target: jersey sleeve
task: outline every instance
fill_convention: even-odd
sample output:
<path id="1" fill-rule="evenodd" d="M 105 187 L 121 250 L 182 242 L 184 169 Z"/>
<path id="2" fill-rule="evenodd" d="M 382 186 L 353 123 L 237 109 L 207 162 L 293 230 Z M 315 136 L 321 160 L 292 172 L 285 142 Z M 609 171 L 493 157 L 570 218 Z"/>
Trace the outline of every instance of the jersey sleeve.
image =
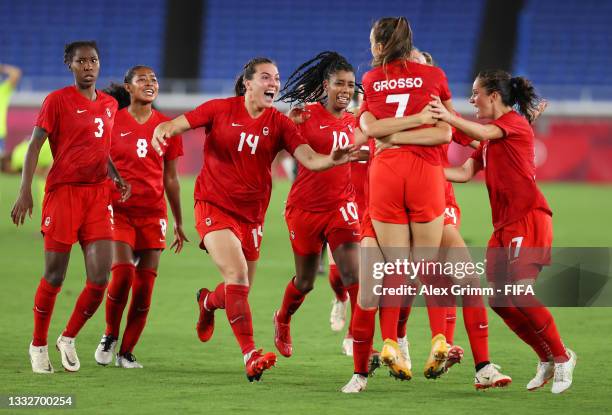
<path id="1" fill-rule="evenodd" d="M 183 148 L 182 135 L 172 136 L 168 142 L 168 148 L 164 154 L 164 161 L 170 161 L 176 159 L 179 157 L 184 155 Z"/>
<path id="2" fill-rule="evenodd" d="M 474 140 L 473 138 L 465 134 L 465 133 L 458 129 L 453 129 L 454 131 L 453 130 L 452 140 L 457 143 L 463 146 L 469 146 Z"/>
<path id="3" fill-rule="evenodd" d="M 37 119 L 35 125 L 43 129 L 50 135 L 55 131 L 58 124 L 59 118 L 58 114 L 59 112 L 59 104 L 57 96 L 55 94 L 51 94 L 46 97 L 43 103 Z"/>
<path id="4" fill-rule="evenodd" d="M 282 147 L 286 150 L 292 155 L 297 147 L 303 144 L 307 144 L 306 140 L 303 137 L 295 124 L 287 117 L 280 113 L 278 118 L 280 125 L 280 132 L 282 143 Z"/>
<path id="5" fill-rule="evenodd" d="M 470 157 L 471 158 L 473 159 L 476 164 L 476 171 L 480 170 L 482 169 L 484 165 L 483 154 L 483 147 L 482 142 L 479 147 L 474 151 Z"/>
<path id="6" fill-rule="evenodd" d="M 497 119 L 492 121 L 491 124 L 495 125 L 503 131 L 504 137 L 513 134 L 519 134 L 523 131 L 524 127 L 523 123 L 516 121 L 521 121 L 516 119 L 517 115 L 519 117 L 521 116 L 511 111 L 507 114 Z"/>
<path id="7" fill-rule="evenodd" d="M 222 108 L 222 99 L 215 99 L 206 102 L 200 105 L 193 110 L 188 112 L 184 114 L 191 128 L 194 129 L 201 127 L 210 127 L 214 118 L 215 114 Z"/>

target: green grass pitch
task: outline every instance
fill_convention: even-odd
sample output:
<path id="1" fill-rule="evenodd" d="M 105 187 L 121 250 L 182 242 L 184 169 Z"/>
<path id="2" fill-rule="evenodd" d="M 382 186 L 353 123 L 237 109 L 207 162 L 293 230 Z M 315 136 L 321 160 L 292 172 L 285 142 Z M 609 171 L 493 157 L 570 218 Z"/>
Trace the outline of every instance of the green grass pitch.
<path id="1" fill-rule="evenodd" d="M 280 357 L 277 367 L 264 374 L 262 383 L 249 384 L 245 377 L 241 355 L 222 312 L 218 313 L 215 335 L 208 344 L 199 343 L 195 331 L 196 312 L 195 293 L 200 286 L 214 287 L 220 278 L 207 255 L 198 249 L 191 211 L 193 178 L 183 179 L 183 204 L 190 244 L 179 256 L 166 251 L 163 255 L 147 326 L 134 352 L 146 369 L 133 371 L 96 365 L 92 356 L 104 327 L 103 305 L 80 333 L 77 343 L 81 364 L 81 371 L 73 374 L 61 371 L 60 357 L 54 349 L 49 352 L 57 373 L 49 376 L 33 375 L 28 356 L 28 345 L 31 338 L 33 293 L 43 270 L 42 240 L 38 231 L 40 216 L 39 209 L 23 229 L 16 229 L 10 222 L 9 213 L 19 185 L 19 177 L 0 177 L 0 263 L 2 334 L 0 353 L 0 395 L 30 395 L 73 394 L 76 398 L 76 413 L 98 414 L 103 413 L 201 413 L 212 414 L 247 411 L 257 413 L 417 413 L 434 414 L 491 413 L 495 414 L 550 413 L 596 414 L 609 413 L 612 403 L 609 367 L 612 339 L 611 308 L 554 309 L 553 313 L 565 342 L 577 352 L 579 358 L 572 388 L 562 396 L 553 396 L 547 388 L 530 394 L 524 387 L 535 371 L 536 361 L 533 353 L 508 330 L 494 313 L 489 312 L 491 357 L 515 382 L 507 389 L 476 392 L 473 387 L 473 367 L 466 334 L 460 316 L 457 326 L 456 342 L 467 350 L 464 362 L 438 381 L 427 380 L 420 374 L 429 348 L 428 327 L 425 309 L 415 308 L 409 321 L 408 334 L 416 377 L 409 382 L 394 381 L 381 370 L 370 380 L 367 392 L 354 396 L 345 396 L 338 391 L 352 374 L 352 360 L 339 353 L 343 334 L 332 333 L 328 322 L 332 293 L 325 278 L 319 279 L 314 290 L 293 320 L 294 357 L 287 359 Z M 282 213 L 282 204 L 290 184 L 276 181 L 266 223 L 261 261 L 250 297 L 257 345 L 274 351 L 272 313 L 279 306 L 286 283 L 293 274 L 293 261 Z M 555 244 L 559 246 L 612 246 L 609 217 L 612 207 L 612 187 L 575 184 L 543 184 L 542 188 L 554 211 Z M 463 214 L 462 233 L 471 245 L 484 246 L 491 232 L 490 213 L 484 183 L 456 186 Z M 77 244 L 74 248 L 66 281 L 57 301 L 50 329 L 50 344 L 54 343 L 65 324 L 84 282 L 83 259 Z"/>

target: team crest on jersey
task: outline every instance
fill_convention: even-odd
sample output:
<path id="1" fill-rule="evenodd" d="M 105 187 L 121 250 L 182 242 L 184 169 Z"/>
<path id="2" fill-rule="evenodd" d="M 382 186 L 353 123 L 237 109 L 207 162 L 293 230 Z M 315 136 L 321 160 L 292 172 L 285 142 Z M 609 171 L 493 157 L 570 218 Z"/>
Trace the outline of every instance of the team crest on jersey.
<path id="1" fill-rule="evenodd" d="M 294 231 L 290 231 L 290 236 L 293 241 L 295 239 L 295 235 Z"/>
<path id="2" fill-rule="evenodd" d="M 110 117 L 111 119 L 112 115 L 111 110 L 108 108 L 106 108 L 106 113 L 109 119 Z"/>
<path id="3" fill-rule="evenodd" d="M 264 136 L 267 136 L 269 133 L 269 129 L 267 126 L 263 128 L 262 132 Z"/>
<path id="4" fill-rule="evenodd" d="M 44 226 L 48 227 L 50 225 L 51 221 L 51 217 L 47 216 L 49 217 L 46 217 L 44 222 Z"/>
<path id="5" fill-rule="evenodd" d="M 207 226 L 211 226 L 212 224 L 212 220 L 209 216 L 209 218 L 207 218 L 206 217 L 205 222 Z"/>

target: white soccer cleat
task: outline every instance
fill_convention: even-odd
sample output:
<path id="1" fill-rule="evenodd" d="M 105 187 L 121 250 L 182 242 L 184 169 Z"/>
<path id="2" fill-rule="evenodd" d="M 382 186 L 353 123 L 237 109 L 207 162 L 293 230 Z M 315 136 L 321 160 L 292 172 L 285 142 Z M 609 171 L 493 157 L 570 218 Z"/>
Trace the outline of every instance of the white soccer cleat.
<path id="1" fill-rule="evenodd" d="M 490 363 L 478 371 L 475 376 L 474 385 L 477 389 L 483 389 L 508 386 L 513 380 L 508 376 L 503 374 L 499 371 L 500 366 Z"/>
<path id="2" fill-rule="evenodd" d="M 538 361 L 537 369 L 535 377 L 529 381 L 526 387 L 529 391 L 532 391 L 542 387 L 554 376 L 555 366 L 553 361 L 544 362 Z"/>
<path id="3" fill-rule="evenodd" d="M 341 388 L 341 392 L 346 393 L 357 393 L 361 392 L 365 390 L 367 386 L 367 377 L 358 374 L 354 374 L 350 380 L 346 385 Z"/>
<path id="4" fill-rule="evenodd" d="M 75 345 L 75 338 L 67 337 L 60 335 L 56 343 L 56 348 L 60 353 L 62 364 L 65 370 L 71 372 L 75 372 L 79 370 L 80 366 L 80 362 L 77 355 Z"/>
<path id="5" fill-rule="evenodd" d="M 347 309 L 348 299 L 343 302 L 334 297 L 332 301 L 332 308 L 330 316 L 330 320 L 331 330 L 335 332 L 339 332 L 344 328 L 346 320 Z"/>
<path id="6" fill-rule="evenodd" d="M 45 374 L 51 374 L 55 372 L 50 362 L 48 352 L 48 346 L 33 346 L 31 342 L 29 348 L 29 353 L 31 361 L 32 369 L 34 373 Z"/>
<path id="7" fill-rule="evenodd" d="M 111 335 L 103 335 L 94 355 L 96 362 L 100 365 L 106 366 L 112 362 L 115 351 L 117 344 L 118 339 Z"/>
<path id="8" fill-rule="evenodd" d="M 342 353 L 347 356 L 353 356 L 353 337 L 346 337 L 343 339 L 342 346 Z"/>
<path id="9" fill-rule="evenodd" d="M 551 391 L 552 393 L 557 394 L 562 393 L 570 387 L 572 383 L 573 372 L 577 361 L 577 357 L 575 353 L 570 349 L 566 349 L 570 357 L 569 361 L 562 363 L 554 363 L 554 372 L 553 383 Z"/>
<path id="10" fill-rule="evenodd" d="M 131 353 L 127 352 L 122 355 L 117 355 L 116 362 L 116 366 L 128 369 L 140 369 L 144 367 L 136 360 L 135 356 Z"/>
<path id="11" fill-rule="evenodd" d="M 400 352 L 405 361 L 408 368 L 412 370 L 412 367 L 410 355 L 409 350 L 410 344 L 407 339 L 407 335 L 403 337 L 399 338 L 397 342 L 400 349 Z"/>

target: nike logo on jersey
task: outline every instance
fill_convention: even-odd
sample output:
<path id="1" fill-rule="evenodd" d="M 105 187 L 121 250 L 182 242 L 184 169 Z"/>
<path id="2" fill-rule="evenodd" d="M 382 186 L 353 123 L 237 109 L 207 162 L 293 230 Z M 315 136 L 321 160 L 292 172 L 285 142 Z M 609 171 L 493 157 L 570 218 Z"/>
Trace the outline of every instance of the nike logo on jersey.
<path id="1" fill-rule="evenodd" d="M 488 327 L 488 324 L 479 324 L 479 329 L 484 329 Z"/>
<path id="2" fill-rule="evenodd" d="M 230 324 L 233 324 L 239 320 L 243 318 L 243 316 L 241 315 L 237 317 L 234 317 L 236 318 L 230 320 Z"/>
<path id="3" fill-rule="evenodd" d="M 120 133 L 120 136 L 123 137 L 128 135 L 132 133 L 131 130 L 130 132 L 124 133 Z"/>
<path id="4" fill-rule="evenodd" d="M 243 126 L 242 124 L 232 122 L 232 127 Z"/>
<path id="5" fill-rule="evenodd" d="M 320 129 L 324 129 L 330 127 L 327 125 L 323 126 L 325 125 L 320 125 Z"/>
<path id="6" fill-rule="evenodd" d="M 360 236 L 360 233 L 354 232 L 351 234 L 354 236 Z"/>
<path id="7" fill-rule="evenodd" d="M 87 111 L 85 108 L 85 110 L 81 110 L 77 109 L 76 111 L 78 115 L 79 114 L 83 113 Z"/>

